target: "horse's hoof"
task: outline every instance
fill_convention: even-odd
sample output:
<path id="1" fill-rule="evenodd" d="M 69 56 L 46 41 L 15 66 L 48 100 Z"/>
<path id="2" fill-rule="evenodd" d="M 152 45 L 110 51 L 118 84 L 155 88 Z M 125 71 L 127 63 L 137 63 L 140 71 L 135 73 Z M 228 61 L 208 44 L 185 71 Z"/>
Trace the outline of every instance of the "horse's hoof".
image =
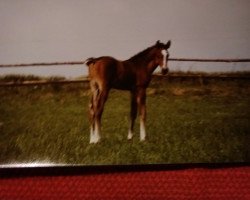
<path id="1" fill-rule="evenodd" d="M 95 142 L 92 141 L 88 144 L 96 144 L 100 142 L 98 141 L 93 141 Z"/>
<path id="2" fill-rule="evenodd" d="M 91 139 L 89 143 L 92 144 L 96 144 L 100 142 L 100 139 Z"/>

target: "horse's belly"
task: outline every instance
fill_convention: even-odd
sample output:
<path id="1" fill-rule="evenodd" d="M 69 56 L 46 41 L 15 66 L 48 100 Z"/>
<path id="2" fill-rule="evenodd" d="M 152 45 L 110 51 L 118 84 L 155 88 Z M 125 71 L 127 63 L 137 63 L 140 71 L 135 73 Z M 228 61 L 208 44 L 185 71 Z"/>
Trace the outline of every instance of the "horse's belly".
<path id="1" fill-rule="evenodd" d="M 123 90 L 131 90 L 135 85 L 135 84 L 133 79 L 125 79 L 119 80 L 117 79 L 113 82 L 112 87 L 113 88 Z"/>

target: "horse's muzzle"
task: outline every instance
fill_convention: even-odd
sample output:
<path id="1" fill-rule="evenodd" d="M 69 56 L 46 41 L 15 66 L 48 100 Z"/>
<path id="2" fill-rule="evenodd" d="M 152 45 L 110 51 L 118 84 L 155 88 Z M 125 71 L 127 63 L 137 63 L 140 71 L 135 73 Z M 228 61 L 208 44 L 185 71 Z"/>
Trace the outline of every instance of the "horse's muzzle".
<path id="1" fill-rule="evenodd" d="M 169 69 L 167 68 L 163 69 L 163 67 L 161 71 L 162 75 L 166 75 L 169 71 Z"/>

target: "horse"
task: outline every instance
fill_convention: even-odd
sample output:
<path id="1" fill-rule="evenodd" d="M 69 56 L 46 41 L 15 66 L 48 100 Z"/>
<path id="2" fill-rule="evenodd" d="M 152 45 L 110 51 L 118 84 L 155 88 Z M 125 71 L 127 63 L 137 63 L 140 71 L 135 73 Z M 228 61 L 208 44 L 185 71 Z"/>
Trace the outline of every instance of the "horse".
<path id="1" fill-rule="evenodd" d="M 140 121 L 140 141 L 144 141 L 146 138 L 146 130 L 145 126 L 146 116 L 146 90 L 151 80 L 152 74 L 159 65 L 164 76 L 168 71 L 168 62 L 169 54 L 168 50 L 171 45 L 170 39 L 166 44 L 162 43 L 158 40 L 154 45 L 149 47 L 126 60 L 122 61 L 116 59 L 112 57 L 106 56 L 95 58 L 88 58 L 85 62 L 89 69 L 89 73 L 91 96 L 89 107 L 90 131 L 90 143 L 98 143 L 101 138 L 101 119 L 104 108 L 104 105 L 108 97 L 109 92 L 111 88 L 130 91 L 131 97 L 130 124 L 127 139 L 131 140 L 134 134 L 134 125 L 137 115 L 139 109 Z"/>

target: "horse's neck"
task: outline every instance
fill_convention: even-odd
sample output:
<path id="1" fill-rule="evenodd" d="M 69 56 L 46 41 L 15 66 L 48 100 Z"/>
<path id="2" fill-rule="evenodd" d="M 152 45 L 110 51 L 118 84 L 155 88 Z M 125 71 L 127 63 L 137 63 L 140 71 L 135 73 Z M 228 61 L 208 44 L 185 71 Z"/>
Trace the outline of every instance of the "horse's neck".
<path id="1" fill-rule="evenodd" d="M 154 64 L 153 60 L 151 64 L 150 62 L 147 67 L 148 70 L 151 75 L 154 71 L 158 66 L 159 65 Z"/>
<path id="2" fill-rule="evenodd" d="M 154 73 L 153 72 L 157 67 L 158 66 L 154 64 L 153 57 L 152 58 L 150 57 L 144 56 L 146 57 L 140 57 L 135 59 L 129 60 L 132 62 L 136 65 L 139 66 L 145 67 L 150 74 Z"/>
<path id="3" fill-rule="evenodd" d="M 146 68 L 148 73 L 151 74 L 152 74 L 157 67 L 159 65 L 156 65 L 153 59 L 153 58 L 149 59 L 145 59 L 144 62 L 141 63 L 143 66 L 144 67 Z"/>

